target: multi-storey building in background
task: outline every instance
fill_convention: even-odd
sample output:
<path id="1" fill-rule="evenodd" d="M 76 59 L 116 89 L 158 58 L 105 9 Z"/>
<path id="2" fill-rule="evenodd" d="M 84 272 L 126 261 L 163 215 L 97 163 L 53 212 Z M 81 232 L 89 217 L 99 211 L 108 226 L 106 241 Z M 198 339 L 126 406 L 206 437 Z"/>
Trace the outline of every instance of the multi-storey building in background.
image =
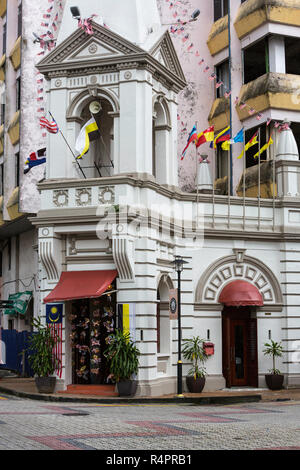
<path id="1" fill-rule="evenodd" d="M 45 318 L 45 302 L 61 304 L 63 311 L 63 338 L 61 388 L 80 383 L 104 383 L 108 375 L 102 353 L 109 333 L 122 318 L 140 349 L 139 393 L 156 395 L 175 391 L 178 323 L 169 319 L 169 291 L 176 286 L 176 277 L 171 264 L 176 255 L 184 256 L 188 263 L 183 271 L 182 290 L 182 328 L 184 338 L 198 335 L 214 344 L 214 354 L 207 361 L 207 390 L 231 386 L 265 386 L 264 375 L 271 366 L 262 353 L 264 343 L 270 339 L 283 342 L 285 354 L 278 366 L 285 373 L 285 386 L 300 385 L 300 358 L 296 354 L 300 339 L 299 291 L 300 277 L 300 171 L 299 156 L 300 134 L 300 73 L 296 57 L 299 52 L 300 6 L 298 1 L 219 0 L 207 1 L 119 0 L 114 11 L 107 0 L 54 1 L 51 9 L 46 1 L 23 0 L 23 40 L 7 37 L 7 54 L 2 59 L 2 72 L 5 76 L 5 117 L 2 137 L 4 170 L 3 224 L 0 228 L 3 258 L 3 300 L 18 292 L 32 291 L 33 299 L 25 317 L 28 324 L 31 312 Z M 191 144 L 182 162 L 180 157 L 188 135 L 195 123 L 199 132 L 214 125 L 215 136 L 230 125 L 231 139 L 242 129 L 245 143 L 257 132 L 261 148 L 272 137 L 273 142 L 264 153 L 255 158 L 259 146 L 252 146 L 241 159 L 244 144 L 238 141 L 225 152 L 220 144 L 212 150 L 207 142 L 197 150 Z M 102 110 L 96 116 L 101 133 L 92 141 L 90 151 L 82 160 L 82 173 L 74 159 L 76 137 L 95 109 L 95 100 Z M 81 330 L 79 324 L 96 324 L 101 317 L 96 367 L 91 356 L 77 352 L 88 348 L 92 352 L 92 339 Z M 28 155 L 47 146 L 47 164 L 33 169 L 24 176 L 23 167 Z M 52 112 L 63 135 L 45 135 L 39 128 L 39 116 Z M 83 19 L 95 14 L 92 35 L 79 28 L 70 12 L 70 6 L 78 6 Z M 18 46 L 22 52 L 21 97 L 21 115 L 13 104 L 18 76 L 15 58 Z M 56 46 L 45 53 L 34 39 L 33 33 L 55 35 Z M 26 328 L 23 315 L 4 313 L 1 320 L 4 327 Z M 17 22 L 18 2 L 0 2 L 5 37 L 5 14 Z M 202 10 L 196 21 L 189 21 L 196 8 Z M 100 285 L 104 285 L 101 300 L 95 300 Z M 115 292 L 110 296 L 105 295 L 108 285 Z M 184 219 L 189 223 L 182 238 Z M 204 157 L 198 166 L 200 152 Z M 190 366 L 184 363 L 184 374 Z"/>

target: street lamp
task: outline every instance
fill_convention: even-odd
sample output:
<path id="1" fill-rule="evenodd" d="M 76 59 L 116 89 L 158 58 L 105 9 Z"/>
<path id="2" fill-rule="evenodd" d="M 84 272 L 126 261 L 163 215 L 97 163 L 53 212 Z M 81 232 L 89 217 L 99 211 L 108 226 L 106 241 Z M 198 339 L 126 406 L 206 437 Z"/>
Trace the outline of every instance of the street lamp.
<path id="1" fill-rule="evenodd" d="M 178 276 L 177 280 L 178 294 L 178 351 L 177 374 L 177 397 L 183 397 L 182 390 L 182 371 L 181 348 L 182 333 L 181 328 L 181 273 L 183 270 L 183 265 L 189 263 L 180 256 L 176 256 L 174 261 L 172 263 Z"/>

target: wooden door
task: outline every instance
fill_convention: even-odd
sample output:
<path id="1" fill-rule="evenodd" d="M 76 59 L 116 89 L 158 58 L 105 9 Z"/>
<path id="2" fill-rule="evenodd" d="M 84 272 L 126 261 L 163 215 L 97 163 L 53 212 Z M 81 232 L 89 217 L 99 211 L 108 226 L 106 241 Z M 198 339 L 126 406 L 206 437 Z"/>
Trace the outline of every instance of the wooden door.
<path id="1" fill-rule="evenodd" d="M 230 358 L 231 378 L 231 382 L 232 386 L 243 386 L 247 385 L 248 381 L 248 370 L 247 331 L 247 326 L 245 320 L 231 320 L 230 337 Z"/>
<path id="2" fill-rule="evenodd" d="M 251 310 L 247 308 L 225 308 L 223 312 L 222 322 L 223 338 L 223 375 L 226 380 L 226 387 L 239 386 L 248 386 L 257 387 L 258 381 L 257 341 L 257 322 L 256 318 L 251 318 Z"/>

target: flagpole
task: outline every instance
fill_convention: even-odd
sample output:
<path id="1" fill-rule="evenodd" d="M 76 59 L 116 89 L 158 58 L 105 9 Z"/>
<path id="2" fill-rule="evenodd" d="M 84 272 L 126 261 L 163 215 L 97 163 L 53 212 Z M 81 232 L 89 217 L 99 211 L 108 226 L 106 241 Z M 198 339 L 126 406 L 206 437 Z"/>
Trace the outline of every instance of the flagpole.
<path id="1" fill-rule="evenodd" d="M 197 217 L 196 224 L 196 230 L 198 227 L 199 208 L 199 186 L 198 182 L 199 174 L 199 169 L 198 156 L 196 143 L 195 141 L 196 159 L 196 192 L 197 190 L 196 197 L 196 219 Z M 197 130 L 198 122 L 195 123 L 196 128 Z"/>
<path id="2" fill-rule="evenodd" d="M 216 176 L 217 161 L 216 160 L 216 153 L 215 151 L 214 159 L 214 163 L 212 171 L 213 173 L 212 177 L 213 181 L 213 214 L 212 227 L 215 228 L 215 180 L 217 179 Z"/>
<path id="3" fill-rule="evenodd" d="M 261 199 L 260 195 L 261 187 L 261 180 L 260 182 L 261 176 L 261 169 L 260 165 L 261 161 L 261 155 L 260 151 L 261 147 L 261 129 L 259 126 L 259 146 L 258 165 L 258 231 L 260 231 L 260 224 L 261 206 Z"/>
<path id="4" fill-rule="evenodd" d="M 59 126 L 59 131 L 65 142 L 73 156 L 75 161 L 77 164 L 79 168 L 85 179 L 86 179 L 86 176 L 75 155 L 72 149 L 66 139 Z M 50 111 L 49 112 L 49 113 L 53 120 L 56 122 L 55 118 L 54 117 Z"/>
<path id="5" fill-rule="evenodd" d="M 277 146 L 277 138 L 278 140 L 277 131 L 275 134 L 275 148 L 273 154 L 273 233 L 275 230 L 275 200 L 276 182 L 276 170 L 275 172 L 276 164 L 276 159 L 275 161 Z"/>
<path id="6" fill-rule="evenodd" d="M 245 186 L 246 178 L 245 172 L 246 174 L 246 142 L 245 129 L 243 129 L 244 138 L 244 142 L 243 169 L 243 227 L 245 231 L 246 225 L 246 190 Z"/>
<path id="7" fill-rule="evenodd" d="M 230 165 L 231 145 L 229 146 L 228 155 L 228 229 L 230 229 L 230 212 L 231 206 L 230 208 L 231 202 L 231 189 L 232 183 L 231 185 L 230 171 L 231 165 Z"/>
<path id="8" fill-rule="evenodd" d="M 231 43 L 231 15 L 230 0 L 228 2 L 228 38 L 229 42 L 228 46 L 229 58 L 229 90 L 233 89 L 232 88 L 232 64 Z M 230 194 L 233 195 L 233 185 L 232 176 L 233 170 L 232 153 L 232 149 L 230 144 L 229 154 L 230 162 Z M 230 131 L 232 137 L 232 95 L 231 93 L 229 97 L 230 115 Z"/>

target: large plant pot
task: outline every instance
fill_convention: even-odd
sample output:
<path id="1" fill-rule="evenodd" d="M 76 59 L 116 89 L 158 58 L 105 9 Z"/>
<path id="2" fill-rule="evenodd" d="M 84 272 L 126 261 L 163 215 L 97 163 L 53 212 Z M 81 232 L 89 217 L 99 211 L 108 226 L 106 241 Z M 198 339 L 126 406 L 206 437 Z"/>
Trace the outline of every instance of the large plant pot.
<path id="1" fill-rule="evenodd" d="M 187 387 L 190 393 L 201 393 L 205 385 L 206 380 L 205 377 L 200 377 L 195 379 L 193 376 L 188 376 L 187 375 L 186 380 Z"/>
<path id="2" fill-rule="evenodd" d="M 136 394 L 137 386 L 137 381 L 133 380 L 122 380 L 124 381 L 117 382 L 117 389 L 120 397 L 121 396 L 133 396 Z"/>
<path id="3" fill-rule="evenodd" d="M 265 377 L 266 383 L 269 389 L 272 390 L 279 390 L 283 388 L 284 376 L 285 375 L 277 374 L 266 374 Z"/>
<path id="4" fill-rule="evenodd" d="M 56 384 L 56 377 L 36 377 L 35 380 L 36 386 L 38 390 L 39 393 L 51 394 L 54 393 L 55 388 Z"/>

